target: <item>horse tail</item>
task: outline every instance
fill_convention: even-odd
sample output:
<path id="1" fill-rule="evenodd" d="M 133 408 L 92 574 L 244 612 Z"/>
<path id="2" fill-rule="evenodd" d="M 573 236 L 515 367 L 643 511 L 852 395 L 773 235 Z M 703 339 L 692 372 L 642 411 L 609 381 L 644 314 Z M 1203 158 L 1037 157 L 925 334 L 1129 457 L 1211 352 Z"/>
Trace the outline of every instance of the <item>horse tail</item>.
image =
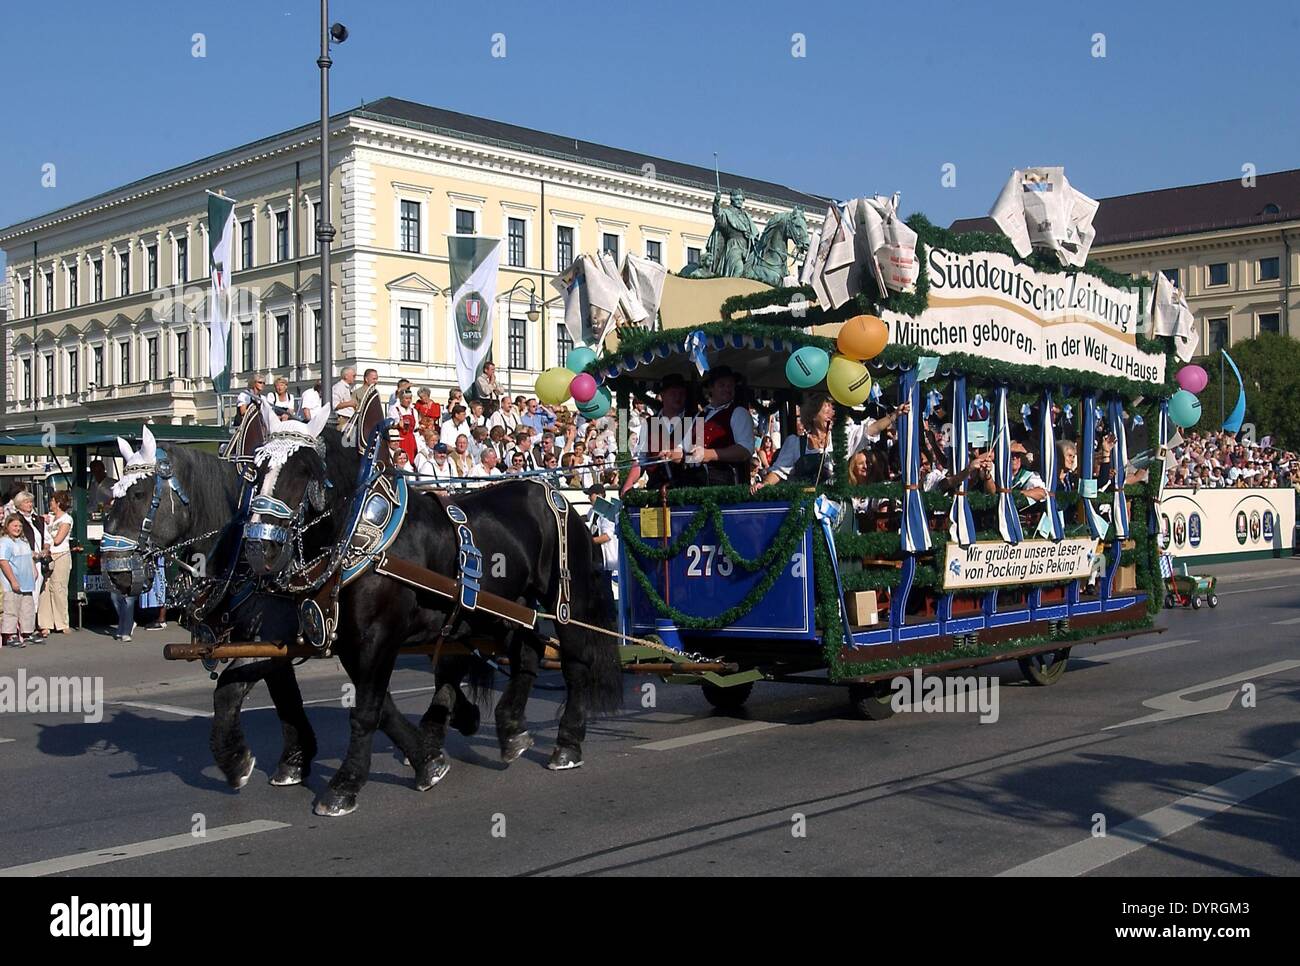
<path id="1" fill-rule="evenodd" d="M 620 711 L 623 701 L 623 676 L 619 658 L 619 639 L 610 632 L 617 629 L 617 608 L 608 574 L 596 566 L 597 548 L 593 547 L 591 535 L 572 507 L 569 512 L 570 566 L 576 599 L 571 602 L 574 618 L 606 632 L 580 628 L 582 633 L 574 636 L 581 642 L 579 653 L 573 656 L 590 668 L 584 700 L 586 708 L 593 714 L 606 714 Z"/>

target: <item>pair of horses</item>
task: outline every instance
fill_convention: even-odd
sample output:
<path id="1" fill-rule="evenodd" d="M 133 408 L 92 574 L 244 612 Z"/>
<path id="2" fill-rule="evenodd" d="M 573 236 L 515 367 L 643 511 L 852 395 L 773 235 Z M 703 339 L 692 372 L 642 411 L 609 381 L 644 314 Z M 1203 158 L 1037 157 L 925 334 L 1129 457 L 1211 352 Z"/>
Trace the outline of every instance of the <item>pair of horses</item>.
<path id="1" fill-rule="evenodd" d="M 580 766 L 588 715 L 617 709 L 622 699 L 614 601 L 586 527 L 571 507 L 558 527 L 546 486 L 515 479 L 456 497 L 486 563 L 480 589 L 541 612 L 555 607 L 563 579 L 577 591 L 571 605 L 573 622 L 533 627 L 512 626 L 482 610 L 456 610 L 447 598 L 371 570 L 341 588 L 335 651 L 356 688 L 348 749 L 340 768 L 313 804 L 316 814 L 335 816 L 351 812 L 368 777 L 374 731 L 382 728 L 415 769 L 417 790 L 430 789 L 449 769 L 443 747 L 448 722 L 472 734 L 478 712 L 462 698 L 459 683 L 468 672 L 481 684 L 483 663 L 461 657 L 444 657 L 435 669 L 436 694 L 417 727 L 399 712 L 387 691 L 399 650 L 448 632 L 451 638 L 492 639 L 509 658 L 510 676 L 495 713 L 502 760 L 513 761 L 532 745 L 523 714 L 546 647 L 543 629 L 554 634 L 567 693 L 555 749 L 547 766 L 559 770 Z M 293 641 L 299 634 L 298 600 L 266 589 L 279 572 L 301 564 L 294 547 L 311 560 L 343 540 L 362 459 L 360 447 L 319 418 L 312 426 L 294 426 L 301 445 L 280 446 L 279 460 L 257 462 L 256 453 L 280 432 L 269 424 L 259 433 L 246 422 L 236 442 L 253 466 L 252 491 L 292 515 L 298 532 L 273 540 L 262 527 L 255 541 L 211 535 L 192 548 L 211 555 L 206 572 L 221 573 L 232 561 L 224 555 L 244 551 L 244 569 L 258 579 L 256 593 L 228 596 L 223 616 L 233 640 Z M 122 555 L 145 557 L 215 532 L 237 515 L 244 483 L 236 462 L 188 448 L 176 448 L 161 462 L 151 436 L 125 467 L 123 492 L 110 509 L 104 526 Z M 282 724 L 284 747 L 271 784 L 294 785 L 307 778 L 317 748 L 288 659 L 234 661 L 223 670 L 216 688 L 211 746 L 218 765 L 235 788 L 245 784 L 255 764 L 239 724 L 239 708 L 258 680 L 266 680 Z M 412 492 L 401 529 L 386 555 L 450 577 L 458 573 L 458 528 L 435 495 Z M 382 408 L 362 401 L 353 435 L 365 443 L 381 424 Z M 109 573 L 120 592 L 131 591 L 131 574 L 120 568 Z M 159 487 L 160 469 L 177 487 Z"/>

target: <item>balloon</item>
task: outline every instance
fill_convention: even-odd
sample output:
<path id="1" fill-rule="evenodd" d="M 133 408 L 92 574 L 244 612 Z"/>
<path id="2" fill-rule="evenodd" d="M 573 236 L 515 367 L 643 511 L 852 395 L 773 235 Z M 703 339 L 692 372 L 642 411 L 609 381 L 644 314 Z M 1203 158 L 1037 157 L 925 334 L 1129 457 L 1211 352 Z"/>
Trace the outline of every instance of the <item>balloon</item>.
<path id="1" fill-rule="evenodd" d="M 1208 374 L 1200 365 L 1185 365 L 1176 373 L 1176 380 L 1181 389 L 1196 395 L 1205 388 L 1208 383 Z"/>
<path id="2" fill-rule="evenodd" d="M 793 353 L 788 360 L 785 369 L 787 379 L 794 386 L 801 389 L 807 389 L 818 384 L 825 378 L 830 362 L 830 356 L 823 350 L 814 346 L 803 346 Z"/>
<path id="3" fill-rule="evenodd" d="M 573 371 L 561 366 L 557 366 L 546 370 L 536 379 L 535 390 L 540 401 L 548 405 L 557 405 L 566 401 L 570 395 L 569 386 L 575 378 Z"/>
<path id="4" fill-rule="evenodd" d="M 583 372 L 597 357 L 595 351 L 585 346 L 579 346 L 570 350 L 566 356 L 565 367 L 575 374 Z"/>
<path id="5" fill-rule="evenodd" d="M 862 403 L 870 393 L 872 382 L 869 372 L 862 363 L 837 353 L 830 361 L 827 383 L 832 397 L 839 403 L 846 406 L 856 406 Z"/>
<path id="6" fill-rule="evenodd" d="M 882 320 L 874 316 L 860 315 L 849 319 L 843 323 L 838 336 L 837 346 L 841 354 L 853 360 L 869 360 L 880 354 L 888 343 L 888 328 Z"/>
<path id="7" fill-rule="evenodd" d="M 592 420 L 600 418 L 608 412 L 612 404 L 612 396 L 604 386 L 599 386 L 590 401 L 583 403 L 577 403 L 578 412 L 587 419 Z"/>
<path id="8" fill-rule="evenodd" d="M 573 377 L 569 387 L 569 392 L 576 403 L 580 404 L 590 402 L 596 393 L 597 385 L 593 377 L 585 372 Z"/>
<path id="9" fill-rule="evenodd" d="M 1195 426 L 1201 416 L 1201 404 L 1198 398 L 1189 391 L 1184 389 L 1173 394 L 1168 403 L 1168 412 L 1170 421 L 1180 428 L 1185 429 Z"/>

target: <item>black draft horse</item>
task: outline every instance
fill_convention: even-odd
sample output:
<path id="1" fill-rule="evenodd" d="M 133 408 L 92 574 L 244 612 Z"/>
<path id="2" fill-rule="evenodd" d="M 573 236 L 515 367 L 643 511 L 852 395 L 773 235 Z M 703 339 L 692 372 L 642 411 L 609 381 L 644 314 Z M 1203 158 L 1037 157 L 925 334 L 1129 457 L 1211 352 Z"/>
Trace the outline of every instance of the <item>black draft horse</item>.
<path id="1" fill-rule="evenodd" d="M 278 765 L 269 782 L 276 787 L 301 784 L 309 775 L 317 750 L 316 737 L 307 717 L 292 662 L 286 658 L 244 658 L 231 661 L 222 669 L 213 696 L 214 715 L 209 744 L 215 760 L 231 787 L 242 788 L 251 776 L 256 762 L 242 730 L 240 715 L 243 704 L 258 682 L 265 681 L 282 727 L 283 745 Z M 173 446 L 167 449 L 172 473 L 186 499 L 168 486 L 153 515 L 149 552 L 156 553 L 179 547 L 179 559 L 211 575 L 221 573 L 230 553 L 238 553 L 241 534 L 232 528 L 222 531 L 238 509 L 242 483 L 234 463 L 193 447 Z M 295 603 L 286 597 L 255 592 L 228 611 L 225 620 L 234 641 L 256 640 L 286 643 L 294 641 L 300 628 Z M 155 464 L 156 446 L 148 436 L 137 458 L 147 472 L 132 473 L 128 464 L 124 475 L 138 477 L 112 504 L 104 522 L 104 532 L 144 548 L 142 524 L 149 514 L 157 480 Z M 441 716 L 467 735 L 477 730 L 477 710 L 457 688 L 443 696 L 439 706 L 455 709 Z M 384 696 L 380 727 L 414 763 L 422 746 L 404 741 L 407 731 L 396 723 L 404 720 L 389 695 Z M 107 574 L 119 594 L 138 594 L 141 588 L 126 569 L 112 569 Z M 104 560 L 139 555 L 140 551 L 105 551 Z M 141 559 L 139 572 L 153 562 Z M 417 785 L 431 785 L 417 774 Z M 456 665 L 458 677 L 466 672 L 462 665 Z"/>
<path id="2" fill-rule="evenodd" d="M 313 806 L 316 814 L 334 816 L 350 813 L 369 774 L 372 742 L 399 648 L 436 639 L 453 606 L 447 599 L 371 570 L 340 591 L 337 652 L 358 689 L 351 715 L 351 741 L 343 765 Z M 598 570 L 591 536 L 574 509 L 566 506 L 564 514 L 573 619 L 612 633 L 600 633 L 572 623 L 554 623 L 567 695 L 549 768 L 557 770 L 580 766 L 588 713 L 617 710 L 622 700 L 621 670 L 618 664 L 615 607 L 609 579 Z M 549 504 L 549 487 L 525 480 L 512 480 L 454 496 L 454 503 L 464 511 L 483 559 L 482 590 L 547 613 L 556 606 L 560 585 L 560 530 Z M 304 514 L 303 556 L 310 559 L 341 538 L 356 487 L 361 456 L 331 427 L 323 430 L 324 458 L 309 444 L 294 450 L 273 473 L 259 467 L 258 493 L 281 501 L 291 512 Z M 510 763 L 533 744 L 525 728 L 524 709 L 543 657 L 545 642 L 535 630 L 511 626 L 481 610 L 463 611 L 454 633 L 505 642 L 512 674 L 495 710 L 502 759 Z M 387 551 L 388 558 L 405 561 L 449 577 L 458 573 L 458 530 L 436 495 L 411 492 L 404 525 Z M 436 698 L 419 729 L 409 729 L 402 743 L 423 742 L 421 754 L 407 756 L 418 768 L 447 769 L 443 748 L 446 710 Z M 293 551 L 283 542 L 245 540 L 246 557 L 271 574 L 289 565 Z M 322 511 L 330 515 L 325 525 L 311 525 Z"/>

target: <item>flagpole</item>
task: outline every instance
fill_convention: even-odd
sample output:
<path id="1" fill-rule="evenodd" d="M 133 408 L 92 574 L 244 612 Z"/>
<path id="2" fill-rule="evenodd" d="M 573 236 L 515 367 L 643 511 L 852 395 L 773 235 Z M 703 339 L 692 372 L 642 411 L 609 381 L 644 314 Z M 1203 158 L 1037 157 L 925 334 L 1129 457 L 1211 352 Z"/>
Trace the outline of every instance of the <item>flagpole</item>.
<path id="1" fill-rule="evenodd" d="M 334 346 L 331 289 L 331 246 L 335 233 L 331 220 L 329 130 L 329 69 L 332 63 L 329 51 L 331 35 L 328 0 L 321 0 L 321 51 L 317 62 L 320 72 L 320 199 L 316 232 L 320 257 L 320 321 L 321 325 L 319 350 L 321 394 L 324 401 L 332 401 L 334 364 L 333 353 Z M 340 26 L 338 42 L 345 40 L 348 32 Z"/>

